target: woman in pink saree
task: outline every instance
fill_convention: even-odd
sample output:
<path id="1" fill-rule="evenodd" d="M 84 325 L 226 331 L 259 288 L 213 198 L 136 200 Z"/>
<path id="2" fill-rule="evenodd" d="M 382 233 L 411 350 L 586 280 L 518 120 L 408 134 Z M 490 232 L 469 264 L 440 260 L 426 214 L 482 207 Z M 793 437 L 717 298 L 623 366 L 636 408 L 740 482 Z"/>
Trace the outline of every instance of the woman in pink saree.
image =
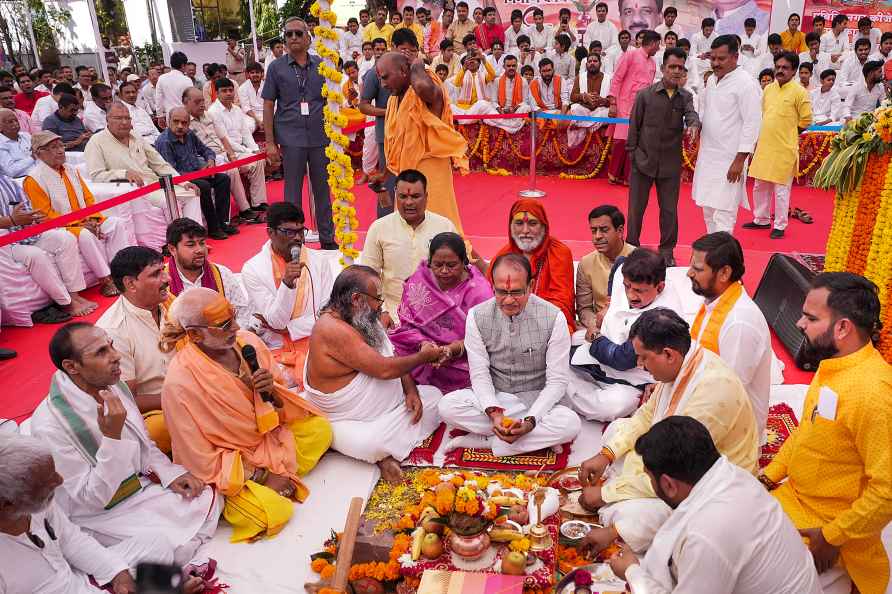
<path id="1" fill-rule="evenodd" d="M 413 275 L 406 280 L 399 310 L 400 326 L 389 334 L 397 355 L 401 356 L 417 352 L 423 342 L 431 342 L 444 347 L 444 359 L 437 365 L 426 364 L 412 371 L 412 378 L 420 385 L 432 385 L 440 389 L 444 394 L 470 386 L 469 366 L 464 348 L 464 339 L 467 314 L 472 307 L 491 298 L 493 293 L 490 283 L 475 267 L 470 266 L 465 245 L 461 237 L 455 233 L 448 232 L 438 234 L 431 240 L 428 260 L 421 262 Z"/>

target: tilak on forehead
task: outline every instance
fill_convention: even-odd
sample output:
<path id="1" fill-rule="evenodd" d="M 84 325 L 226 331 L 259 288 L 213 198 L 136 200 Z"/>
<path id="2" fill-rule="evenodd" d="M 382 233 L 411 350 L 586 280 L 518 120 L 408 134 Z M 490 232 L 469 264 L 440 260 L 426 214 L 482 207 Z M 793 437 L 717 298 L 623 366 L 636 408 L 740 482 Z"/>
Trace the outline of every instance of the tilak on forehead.
<path id="1" fill-rule="evenodd" d="M 512 220 L 514 221 L 527 223 L 532 222 L 540 222 L 540 220 L 534 215 L 527 211 L 520 211 L 515 214 Z"/>
<path id="2" fill-rule="evenodd" d="M 202 311 L 203 316 L 207 323 L 213 325 L 221 324 L 233 318 L 234 316 L 234 311 L 231 305 L 223 295 L 218 293 L 218 296 L 205 307 Z"/>

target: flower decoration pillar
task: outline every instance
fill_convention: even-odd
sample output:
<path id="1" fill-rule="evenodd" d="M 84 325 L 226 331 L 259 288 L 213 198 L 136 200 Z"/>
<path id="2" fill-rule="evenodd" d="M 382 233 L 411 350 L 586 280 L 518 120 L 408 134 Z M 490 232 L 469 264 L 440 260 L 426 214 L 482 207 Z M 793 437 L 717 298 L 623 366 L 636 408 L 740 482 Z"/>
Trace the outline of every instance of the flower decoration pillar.
<path id="1" fill-rule="evenodd" d="M 339 112 L 345 101 L 341 88 L 343 76 L 336 68 L 339 59 L 338 46 L 339 33 L 335 30 L 337 16 L 331 9 L 331 0 L 319 0 L 312 5 L 310 12 L 321 24 L 313 29 L 316 37 L 315 48 L 322 59 L 318 72 L 327 80 L 321 92 L 327 103 L 323 109 L 324 129 L 330 143 L 325 152 L 329 160 L 327 169 L 330 192 L 333 199 L 332 207 L 336 238 L 342 252 L 341 265 L 350 266 L 360 254 L 353 246 L 357 240 L 358 221 L 354 205 L 355 197 L 352 192 L 355 177 L 350 158 L 345 152 L 350 140 L 341 130 L 347 125 L 347 118 Z"/>

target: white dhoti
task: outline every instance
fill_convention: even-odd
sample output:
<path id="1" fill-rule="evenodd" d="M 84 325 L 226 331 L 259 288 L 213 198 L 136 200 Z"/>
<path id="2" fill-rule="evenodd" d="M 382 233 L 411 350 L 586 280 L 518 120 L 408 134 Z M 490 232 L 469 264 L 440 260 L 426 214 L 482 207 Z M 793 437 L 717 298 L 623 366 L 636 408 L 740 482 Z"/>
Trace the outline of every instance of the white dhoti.
<path id="1" fill-rule="evenodd" d="M 137 244 L 159 250 L 166 244 L 166 230 L 169 223 L 173 220 L 168 212 L 165 198 L 163 192 L 159 190 L 130 202 L 135 235 Z M 180 216 L 191 219 L 198 223 L 203 225 L 203 220 L 199 198 L 190 190 L 177 186 L 176 191 L 177 200 L 180 211 Z"/>
<path id="2" fill-rule="evenodd" d="M 490 419 L 481 408 L 479 399 L 471 389 L 461 389 L 444 396 L 439 405 L 439 414 L 445 422 L 473 434 L 487 437 L 494 455 L 499 456 L 517 455 L 552 447 L 572 441 L 578 434 L 581 428 L 581 422 L 577 414 L 565 406 L 557 405 L 537 421 L 535 428 L 512 444 L 508 444 L 495 436 Z M 528 392 L 515 395 L 497 391 L 495 397 L 505 416 L 515 419 L 523 419 L 540 392 Z"/>
<path id="3" fill-rule="evenodd" d="M 100 227 L 102 238 L 98 237 L 88 230 L 83 228 L 77 236 L 77 242 L 85 272 L 91 272 L 96 279 L 102 279 L 110 275 L 109 263 L 120 250 L 136 243 L 133 231 L 123 220 L 117 217 L 108 217 L 102 223 Z"/>
<path id="4" fill-rule="evenodd" d="M 705 206 L 703 206 L 703 211 L 704 219 L 707 229 L 707 233 L 711 233 L 723 231 L 733 234 L 734 228 L 736 224 L 737 214 L 737 210 L 727 210 Z"/>
<path id="5" fill-rule="evenodd" d="M 3 324 L 17 326 L 32 326 L 31 313 L 49 304 L 52 298 L 36 281 L 25 266 L 17 262 L 13 256 L 11 246 L 0 247 L 0 314 Z M 68 294 L 49 257 L 45 254 L 45 270 L 55 274 L 54 291 L 68 300 Z"/>
<path id="6" fill-rule="evenodd" d="M 609 422 L 629 415 L 637 409 L 642 391 L 633 386 L 621 383 L 605 383 L 596 381 L 585 373 L 571 366 L 571 371 L 567 393 L 562 402 L 585 419 L 591 421 Z"/>
<path id="7" fill-rule="evenodd" d="M 36 243 L 31 245 L 14 244 L 9 248 L 14 261 L 24 266 L 36 284 L 55 302 L 61 305 L 71 304 L 70 293 L 78 292 L 86 288 L 81 255 L 80 255 L 78 238 L 66 229 L 58 228 L 43 232 Z"/>
<path id="8" fill-rule="evenodd" d="M 488 115 L 498 113 L 495 104 L 487 100 L 481 99 L 469 105 L 462 107 L 463 104 L 452 104 L 453 115 Z"/>
<path id="9" fill-rule="evenodd" d="M 573 121 L 567 130 L 568 146 L 574 147 L 580 144 L 586 136 L 588 129 L 597 130 L 605 124 L 601 122 L 583 121 Z M 569 115 L 588 117 L 608 117 L 608 108 L 603 107 L 592 110 L 579 103 L 575 103 L 570 106 Z"/>
<path id="10" fill-rule="evenodd" d="M 313 388 L 308 381 L 305 365 L 303 379 L 306 399 L 323 411 L 331 424 L 333 432 L 332 448 L 348 456 L 371 463 L 376 463 L 390 456 L 398 461 L 406 459 L 414 448 L 435 431 L 441 422 L 436 407 L 442 396 L 440 390 L 432 386 L 417 386 L 424 409 L 421 420 L 416 424 L 411 423 L 412 415 L 405 405 L 405 397 L 400 379 L 381 380 L 359 372 L 345 387 L 332 393 L 323 393 Z M 388 340 L 384 356 L 392 356 L 393 350 Z"/>
<path id="11" fill-rule="evenodd" d="M 514 134 L 520 131 L 527 120 L 526 118 L 513 118 L 509 119 L 502 119 L 484 120 L 485 124 L 499 128 L 509 133 Z M 530 105 L 523 103 L 517 107 L 513 113 L 516 114 L 526 114 L 530 112 Z"/>
<path id="12" fill-rule="evenodd" d="M 365 121 L 373 123 L 373 126 L 364 128 L 364 139 L 362 153 L 362 169 L 364 173 L 368 175 L 375 171 L 379 162 L 378 145 L 376 139 L 375 116 L 368 116 Z"/>

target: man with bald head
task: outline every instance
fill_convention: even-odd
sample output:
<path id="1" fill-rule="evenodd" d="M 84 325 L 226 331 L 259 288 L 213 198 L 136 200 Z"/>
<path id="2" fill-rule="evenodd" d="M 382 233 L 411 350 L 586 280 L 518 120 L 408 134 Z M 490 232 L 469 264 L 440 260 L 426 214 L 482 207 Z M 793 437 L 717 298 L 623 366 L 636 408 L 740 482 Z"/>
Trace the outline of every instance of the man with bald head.
<path id="1" fill-rule="evenodd" d="M 381 278 L 375 270 L 367 266 L 353 265 L 343 270 L 335 281 L 328 304 L 322 311 L 312 331 L 303 381 L 306 398 L 325 413 L 332 423 L 334 435 L 333 448 L 344 454 L 379 466 L 384 479 L 394 484 L 402 480 L 400 462 L 438 427 L 440 420 L 436 407 L 442 393 L 434 386 L 417 386 L 410 373 L 418 366 L 439 361 L 444 357 L 443 349 L 431 343 L 423 343 L 419 352 L 405 356 L 395 356 L 393 347 L 380 321 L 383 301 Z"/>
<path id="2" fill-rule="evenodd" d="M 12 110 L 5 108 L 0 108 L 0 174 L 15 178 L 23 177 L 36 164 L 31 152 L 31 135 L 22 131 L 18 119 Z"/>
<path id="3" fill-rule="evenodd" d="M 182 465 L 201 481 L 214 485 L 225 498 L 224 517 L 233 525 L 233 542 L 276 535 L 293 514 L 293 501 L 303 502 L 310 493 L 301 480 L 317 463 L 331 443 L 331 426 L 318 409 L 285 387 L 279 367 L 260 338 L 240 329 L 232 306 L 220 292 L 199 286 L 182 292 L 171 305 L 162 331 L 160 347 L 164 352 L 175 353 L 168 367 L 162 390 L 162 406 L 172 441 L 174 462 Z M 253 351 L 258 369 L 254 372 L 246 359 L 248 350 Z"/>
<path id="4" fill-rule="evenodd" d="M 400 29 L 394 32 L 391 42 L 398 51 L 384 54 L 375 65 L 382 86 L 391 92 L 385 116 L 385 152 L 389 174 L 396 175 L 405 170 L 412 169 L 422 172 L 428 181 L 428 209 L 451 220 L 460 234 L 463 232 L 453 184 L 453 166 L 464 174 L 468 172 L 467 144 L 462 135 L 454 128 L 449 96 L 443 83 L 433 71 L 427 69 L 423 60 L 418 57 L 418 44 L 411 30 Z"/>
<path id="5" fill-rule="evenodd" d="M 107 182 L 125 180 L 138 188 L 157 181 L 161 175 L 179 176 L 179 172 L 167 163 L 145 136 L 138 135 L 134 130 L 131 108 L 119 102 L 115 102 L 108 108 L 106 128 L 92 136 L 87 143 L 84 154 L 90 179 L 95 182 Z M 134 232 L 138 244 L 160 250 L 165 243 L 166 228 L 169 222 L 165 196 L 161 190 L 157 190 L 130 203 Z M 176 186 L 177 198 L 182 215 L 199 223 L 202 221 L 198 187 L 189 182 Z"/>
<path id="6" fill-rule="evenodd" d="M 216 155 L 190 128 L 192 116 L 184 107 L 174 107 L 168 114 L 169 126 L 156 140 L 155 147 L 160 155 L 175 169 L 181 174 L 189 173 L 216 166 Z M 192 182 L 199 190 L 201 209 L 205 219 L 210 238 L 222 240 L 238 233 L 237 229 L 229 223 L 230 207 L 230 177 L 224 173 L 217 173 L 211 176 L 197 179 Z"/>

